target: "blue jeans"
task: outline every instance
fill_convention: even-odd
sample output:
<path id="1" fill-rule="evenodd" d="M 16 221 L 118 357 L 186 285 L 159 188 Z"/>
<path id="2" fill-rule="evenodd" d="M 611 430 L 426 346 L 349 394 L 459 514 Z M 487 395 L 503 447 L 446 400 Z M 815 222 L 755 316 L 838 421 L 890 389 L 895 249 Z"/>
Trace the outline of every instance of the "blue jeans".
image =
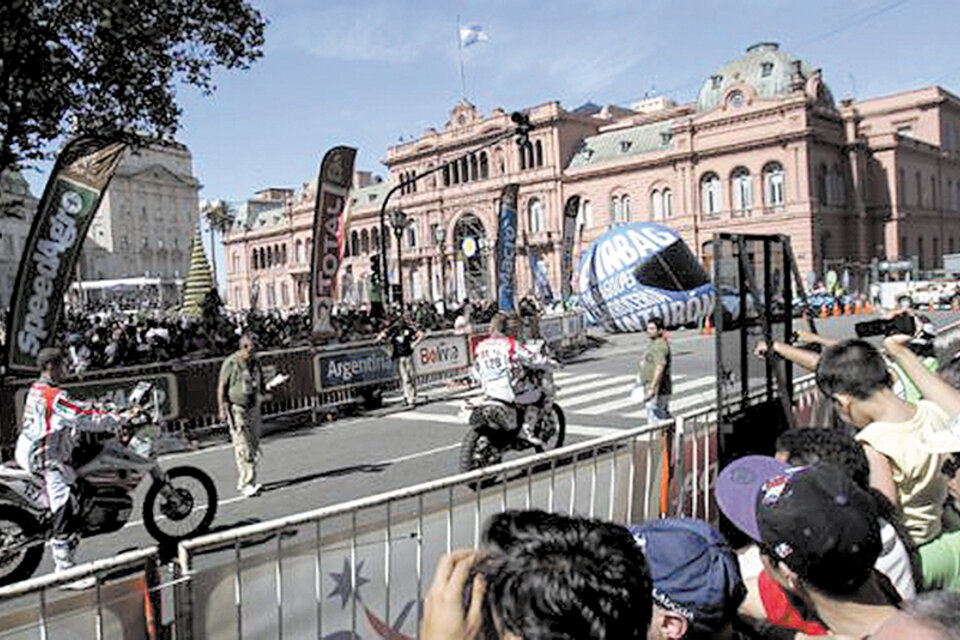
<path id="1" fill-rule="evenodd" d="M 661 421 L 671 419 L 672 417 L 669 411 L 669 395 L 656 395 L 645 404 L 647 424 L 650 424 Z"/>

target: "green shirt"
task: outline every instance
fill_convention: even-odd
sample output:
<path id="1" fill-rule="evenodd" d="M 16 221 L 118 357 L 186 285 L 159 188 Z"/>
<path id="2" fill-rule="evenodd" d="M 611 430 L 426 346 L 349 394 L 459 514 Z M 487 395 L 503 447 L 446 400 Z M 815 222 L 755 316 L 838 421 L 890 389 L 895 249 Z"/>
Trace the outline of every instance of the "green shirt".
<path id="1" fill-rule="evenodd" d="M 262 391 L 262 372 L 258 363 L 251 359 L 245 361 L 240 358 L 240 353 L 236 352 L 225 359 L 220 370 L 217 393 L 220 394 L 225 383 L 227 387 L 226 398 L 230 404 L 235 404 L 248 408 L 252 408 L 256 405 L 257 393 Z"/>
<path id="2" fill-rule="evenodd" d="M 640 378 L 645 387 L 653 383 L 657 365 L 664 363 L 664 370 L 660 380 L 659 389 L 654 391 L 654 396 L 668 395 L 672 394 L 671 371 L 671 355 L 669 346 L 666 340 L 661 336 L 651 340 L 641 363 Z"/>

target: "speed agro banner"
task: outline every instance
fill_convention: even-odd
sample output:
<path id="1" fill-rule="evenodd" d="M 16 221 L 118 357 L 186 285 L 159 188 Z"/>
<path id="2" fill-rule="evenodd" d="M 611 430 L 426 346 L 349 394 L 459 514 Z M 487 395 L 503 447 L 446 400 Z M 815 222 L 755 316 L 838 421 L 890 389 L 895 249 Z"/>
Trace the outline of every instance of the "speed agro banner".
<path id="1" fill-rule="evenodd" d="M 8 368 L 15 372 L 28 372 L 36 369 L 36 356 L 40 349 L 53 344 L 63 298 L 72 278 L 74 267 L 89 227 L 125 148 L 125 143 L 84 137 L 71 140 L 61 152 L 46 186 L 25 246 L 13 291 L 6 339 Z"/>
<path id="2" fill-rule="evenodd" d="M 580 203 L 580 197 L 575 195 L 568 198 L 564 208 L 562 235 L 561 293 L 561 299 L 565 301 L 570 297 L 572 290 L 573 266 L 573 254 L 576 237 L 576 224 Z"/>
<path id="3" fill-rule="evenodd" d="M 330 317 L 335 298 L 336 280 L 342 254 L 339 242 L 343 236 L 340 228 L 344 221 L 343 215 L 352 179 L 356 149 L 339 145 L 327 152 L 322 161 L 318 179 L 313 235 L 312 277 L 310 302 L 311 306 L 312 330 L 315 334 L 328 334 L 333 332 Z"/>
<path id="4" fill-rule="evenodd" d="M 517 235 L 517 201 L 519 185 L 515 184 L 509 184 L 504 187 L 501 195 L 496 246 L 497 299 L 500 310 L 509 312 L 514 310 L 515 296 L 515 266 Z"/>

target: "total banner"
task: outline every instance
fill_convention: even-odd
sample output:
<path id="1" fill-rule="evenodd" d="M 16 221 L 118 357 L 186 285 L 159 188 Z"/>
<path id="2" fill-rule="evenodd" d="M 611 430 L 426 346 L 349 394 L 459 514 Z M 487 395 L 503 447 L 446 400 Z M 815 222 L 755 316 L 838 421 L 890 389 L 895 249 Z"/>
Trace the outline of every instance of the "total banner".
<path id="1" fill-rule="evenodd" d="M 580 197 L 576 195 L 568 198 L 564 208 L 562 235 L 561 293 L 561 299 L 564 301 L 568 300 L 572 292 L 573 268 L 573 255 L 576 236 L 576 225 L 580 204 Z"/>
<path id="2" fill-rule="evenodd" d="M 515 269 L 517 234 L 517 203 L 519 184 L 507 184 L 501 194 L 496 247 L 497 299 L 500 311 L 512 312 L 515 307 Z"/>
<path id="3" fill-rule="evenodd" d="M 389 381 L 397 378 L 393 361 L 384 348 L 377 346 L 329 354 L 323 353 L 317 355 L 314 360 L 316 388 L 319 393 L 336 388 L 343 388 Z"/>
<path id="4" fill-rule="evenodd" d="M 465 367 L 470 364 L 468 341 L 466 335 L 457 335 L 453 336 L 435 337 L 426 338 L 417 344 L 414 351 L 414 370 L 419 375 L 432 374 Z"/>
<path id="5" fill-rule="evenodd" d="M 6 340 L 7 349 L 6 358 L 8 368 L 13 372 L 26 373 L 36 371 L 36 357 L 40 349 L 53 344 L 64 295 L 72 279 L 76 262 L 92 220 L 126 147 L 125 143 L 110 139 L 82 137 L 69 141 L 59 155 L 45 189 L 24 248 L 11 298 Z"/>
<path id="6" fill-rule="evenodd" d="M 319 172 L 314 221 L 310 303 L 313 334 L 333 334 L 330 316 L 335 299 L 336 282 L 342 254 L 341 243 L 343 239 L 344 212 L 352 180 L 356 149 L 344 146 L 338 146 L 328 151 L 323 158 Z"/>

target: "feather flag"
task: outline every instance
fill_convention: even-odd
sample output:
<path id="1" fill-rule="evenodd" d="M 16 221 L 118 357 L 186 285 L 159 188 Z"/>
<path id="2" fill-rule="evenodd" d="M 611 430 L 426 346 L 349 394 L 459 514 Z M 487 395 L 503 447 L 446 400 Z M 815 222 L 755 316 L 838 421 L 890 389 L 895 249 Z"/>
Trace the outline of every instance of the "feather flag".
<path id="1" fill-rule="evenodd" d="M 482 25 L 470 25 L 459 29 L 461 47 L 467 47 L 481 41 L 487 41 L 488 37 L 484 31 Z"/>

